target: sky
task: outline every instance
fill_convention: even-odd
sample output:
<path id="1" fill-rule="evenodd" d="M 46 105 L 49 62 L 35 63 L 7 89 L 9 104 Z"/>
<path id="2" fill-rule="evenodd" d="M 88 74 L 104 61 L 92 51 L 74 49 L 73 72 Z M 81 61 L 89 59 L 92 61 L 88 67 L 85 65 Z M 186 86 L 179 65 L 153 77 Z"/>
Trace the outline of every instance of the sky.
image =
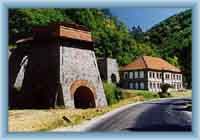
<path id="1" fill-rule="evenodd" d="M 179 13 L 188 9 L 189 8 L 110 8 L 110 13 L 111 11 L 112 15 L 116 16 L 122 21 L 130 28 L 134 26 L 136 26 L 140 25 L 141 29 L 142 28 L 144 32 L 145 31 L 149 29 L 156 24 L 157 24 L 163 20 L 175 14 Z"/>

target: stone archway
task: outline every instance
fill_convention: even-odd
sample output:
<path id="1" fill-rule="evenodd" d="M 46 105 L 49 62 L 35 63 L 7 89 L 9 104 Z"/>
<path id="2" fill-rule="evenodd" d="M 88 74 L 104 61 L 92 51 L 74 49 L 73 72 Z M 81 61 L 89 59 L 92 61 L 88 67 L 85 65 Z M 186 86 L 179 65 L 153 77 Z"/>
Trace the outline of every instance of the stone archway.
<path id="1" fill-rule="evenodd" d="M 90 82 L 86 80 L 77 80 L 75 81 L 74 81 L 70 87 L 71 99 L 74 99 L 74 104 L 75 108 L 91 108 L 96 107 L 95 100 L 97 98 L 96 93 L 96 89 L 93 85 L 92 82 Z"/>
<path id="2" fill-rule="evenodd" d="M 89 108 L 93 108 L 97 105 L 95 105 L 95 101 L 92 91 L 87 87 L 81 86 L 75 91 L 74 96 L 74 102 L 75 108 L 80 108 L 84 109 Z"/>

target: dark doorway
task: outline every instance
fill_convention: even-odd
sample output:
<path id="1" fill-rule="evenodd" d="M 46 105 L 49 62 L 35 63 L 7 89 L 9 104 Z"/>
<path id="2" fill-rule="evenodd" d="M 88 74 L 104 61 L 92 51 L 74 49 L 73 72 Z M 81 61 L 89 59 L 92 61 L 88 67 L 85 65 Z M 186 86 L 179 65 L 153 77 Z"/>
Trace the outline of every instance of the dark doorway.
<path id="1" fill-rule="evenodd" d="M 95 106 L 95 101 L 92 91 L 87 87 L 82 86 L 78 88 L 77 89 L 75 92 L 74 96 L 74 100 L 75 108 L 80 108 L 84 109 L 89 108 L 94 108 Z"/>
<path id="2" fill-rule="evenodd" d="M 117 83 L 117 79 L 115 74 L 113 74 L 112 73 L 111 78 L 112 83 Z"/>

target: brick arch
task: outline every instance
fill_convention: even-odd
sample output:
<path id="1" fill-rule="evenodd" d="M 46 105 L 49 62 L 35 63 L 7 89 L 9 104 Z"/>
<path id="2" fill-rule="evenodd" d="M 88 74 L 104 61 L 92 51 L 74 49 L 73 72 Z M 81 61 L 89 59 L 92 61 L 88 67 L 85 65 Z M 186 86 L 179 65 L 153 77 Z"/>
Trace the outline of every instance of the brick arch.
<path id="1" fill-rule="evenodd" d="M 78 88 L 82 86 L 85 87 L 89 88 L 92 92 L 95 99 L 97 98 L 96 91 L 96 89 L 92 83 L 92 82 L 85 80 L 77 80 L 73 82 L 70 87 L 71 98 L 73 98 L 75 93 Z"/>

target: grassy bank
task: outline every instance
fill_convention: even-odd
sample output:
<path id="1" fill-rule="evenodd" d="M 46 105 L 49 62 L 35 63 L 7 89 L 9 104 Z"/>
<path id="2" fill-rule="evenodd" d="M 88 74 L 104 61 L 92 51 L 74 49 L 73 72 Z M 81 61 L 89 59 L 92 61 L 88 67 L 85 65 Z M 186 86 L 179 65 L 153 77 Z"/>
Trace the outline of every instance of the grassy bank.
<path id="1" fill-rule="evenodd" d="M 78 124 L 84 121 L 89 120 L 95 117 L 103 114 L 117 108 L 130 103 L 134 103 L 146 100 L 141 96 L 136 96 L 126 99 L 122 100 L 117 103 L 107 107 L 90 109 L 74 109 L 70 108 L 64 109 L 60 109 L 40 110 L 10 110 L 9 113 L 9 119 L 8 124 L 9 128 L 9 132 L 20 132 L 39 131 L 45 131 L 60 127 L 64 127 Z"/>
<path id="2" fill-rule="evenodd" d="M 148 91 L 134 90 L 121 90 L 123 99 L 118 101 L 118 102 L 107 107 L 102 108 L 86 109 L 76 109 L 70 108 L 64 109 L 60 109 L 38 110 L 10 110 L 9 113 L 8 127 L 10 132 L 24 132 L 35 131 L 33 132 L 40 131 L 45 131 L 60 127 L 65 127 L 75 125 L 80 123 L 84 121 L 90 120 L 95 117 L 106 113 L 120 107 L 131 103 L 135 103 L 153 99 L 158 98 L 159 98 L 157 94 Z M 191 96 L 191 91 L 186 91 L 188 92 L 174 92 L 172 93 L 173 97 L 187 97 Z"/>
<path id="3" fill-rule="evenodd" d="M 186 91 L 182 91 L 176 92 L 178 91 L 170 92 L 173 98 L 174 97 L 192 97 L 192 90 L 184 90 Z"/>

